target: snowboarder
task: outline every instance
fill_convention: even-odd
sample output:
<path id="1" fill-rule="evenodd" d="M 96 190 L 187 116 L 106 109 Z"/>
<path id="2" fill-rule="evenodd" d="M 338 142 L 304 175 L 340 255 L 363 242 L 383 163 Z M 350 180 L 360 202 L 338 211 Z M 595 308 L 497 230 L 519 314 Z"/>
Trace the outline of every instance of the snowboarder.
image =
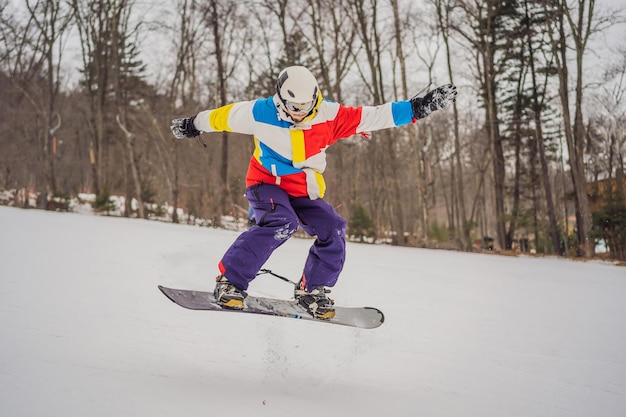
<path id="1" fill-rule="evenodd" d="M 233 103 L 214 109 L 202 111 L 194 116 L 172 120 L 171 129 L 177 139 L 197 137 L 202 132 L 220 132 L 225 131 L 253 135 L 255 149 L 250 161 L 246 179 L 246 196 L 254 210 L 256 225 L 241 234 L 227 251 L 219 263 L 220 275 L 216 277 L 215 298 L 222 307 L 232 309 L 243 309 L 248 285 L 273 252 L 300 228 L 316 239 L 310 249 L 301 278 L 295 290 L 295 300 L 316 318 L 327 319 L 334 317 L 333 301 L 326 295 L 337 281 L 345 260 L 345 235 L 346 221 L 324 200 L 325 184 L 322 174 L 326 167 L 326 149 L 339 139 L 411 123 L 449 105 L 456 97 L 456 86 L 449 84 L 441 86 L 420 97 L 374 106 L 349 107 L 323 98 L 315 76 L 304 66 L 292 66 L 282 70 L 278 77 L 275 95 L 265 98 Z"/>

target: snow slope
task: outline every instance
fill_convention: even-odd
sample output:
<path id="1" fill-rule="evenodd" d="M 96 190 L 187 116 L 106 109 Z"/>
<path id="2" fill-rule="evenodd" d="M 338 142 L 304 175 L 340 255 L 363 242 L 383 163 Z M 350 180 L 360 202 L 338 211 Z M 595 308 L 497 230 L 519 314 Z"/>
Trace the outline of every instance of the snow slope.
<path id="1" fill-rule="evenodd" d="M 289 319 L 187 311 L 166 300 L 156 285 L 212 290 L 218 259 L 236 236 L 235 232 L 136 220 L 48 212 L 0 207 L 0 415 L 5 417 L 68 416 L 337 416 L 530 417 L 626 417 L 626 269 L 611 264 L 521 257 L 506 257 L 393 247 L 349 244 L 346 268 L 332 295 L 340 305 L 374 305 L 386 312 L 386 322 L 376 330 L 359 330 Z M 311 241 L 293 238 L 276 252 L 266 266 L 295 280 L 299 274 Z M 261 276 L 249 288 L 257 295 L 290 297 L 291 287 L 276 278 Z"/>

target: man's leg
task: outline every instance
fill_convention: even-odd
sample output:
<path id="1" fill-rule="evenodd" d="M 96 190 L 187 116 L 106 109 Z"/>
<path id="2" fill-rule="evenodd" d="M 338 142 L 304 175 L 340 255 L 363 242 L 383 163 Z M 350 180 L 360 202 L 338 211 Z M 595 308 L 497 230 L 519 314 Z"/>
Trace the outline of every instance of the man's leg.
<path id="1" fill-rule="evenodd" d="M 300 220 L 300 225 L 309 235 L 318 236 L 310 250 L 304 269 L 304 278 L 306 282 L 307 292 L 319 285 L 330 287 L 334 286 L 344 265 L 345 257 L 345 245 L 346 221 L 334 209 L 330 204 L 321 199 L 311 200 L 307 198 L 299 198 L 291 197 L 291 203 Z"/>
<path id="2" fill-rule="evenodd" d="M 281 189 L 275 185 L 261 184 L 255 186 L 247 187 L 246 195 L 255 212 L 255 217 L 257 224 L 241 234 L 226 252 L 219 264 L 220 272 L 239 289 L 245 290 L 275 249 L 285 242 L 298 228 L 298 219 L 290 203 L 288 195 Z"/>

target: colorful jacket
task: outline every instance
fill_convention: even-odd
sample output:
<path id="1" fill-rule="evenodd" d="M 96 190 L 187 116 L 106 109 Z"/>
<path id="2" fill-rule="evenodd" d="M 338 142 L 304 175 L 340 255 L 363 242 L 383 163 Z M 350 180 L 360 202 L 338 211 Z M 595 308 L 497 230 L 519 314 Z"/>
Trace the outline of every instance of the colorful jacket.
<path id="1" fill-rule="evenodd" d="M 299 123 L 294 123 L 279 104 L 279 99 L 275 96 L 257 100 L 233 103 L 219 108 L 200 112 L 195 119 L 196 129 L 206 132 L 218 132 L 223 131 L 254 135 L 255 150 L 251 158 L 246 179 L 247 186 L 263 183 L 276 184 L 292 196 L 299 197 L 307 196 L 314 199 L 323 197 L 326 186 L 322 174 L 326 167 L 326 149 L 340 139 L 377 130 L 408 124 L 414 120 L 410 101 L 392 102 L 377 106 L 348 107 L 335 102 L 324 100 L 320 96 L 313 113 Z"/>

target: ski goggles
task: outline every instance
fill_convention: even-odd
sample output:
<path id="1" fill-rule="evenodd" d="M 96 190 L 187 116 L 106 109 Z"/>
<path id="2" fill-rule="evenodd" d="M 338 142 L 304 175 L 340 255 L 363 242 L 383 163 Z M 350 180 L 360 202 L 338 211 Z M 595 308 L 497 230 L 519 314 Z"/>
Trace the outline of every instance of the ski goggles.
<path id="1" fill-rule="evenodd" d="M 298 103 L 286 100 L 284 102 L 286 109 L 293 113 L 298 114 L 306 113 L 310 112 L 313 108 L 315 104 L 315 99 L 308 102 L 302 103 Z"/>

